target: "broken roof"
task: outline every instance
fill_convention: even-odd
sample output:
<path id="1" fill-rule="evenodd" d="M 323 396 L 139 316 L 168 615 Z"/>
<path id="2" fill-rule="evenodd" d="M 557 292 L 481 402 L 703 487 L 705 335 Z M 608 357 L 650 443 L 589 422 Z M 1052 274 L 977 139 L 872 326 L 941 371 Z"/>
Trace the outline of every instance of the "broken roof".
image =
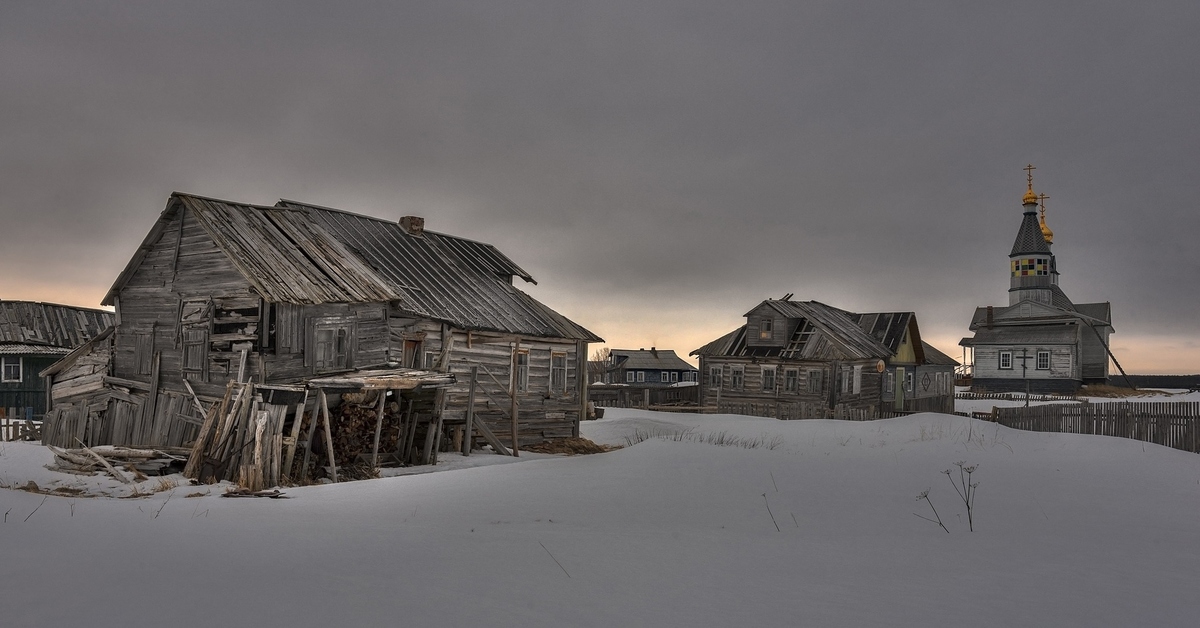
<path id="1" fill-rule="evenodd" d="M 29 301 L 0 301 L 0 342 L 5 343 L 59 347 L 69 349 L 79 346 L 109 327 L 113 321 L 113 313 L 103 310 Z"/>
<path id="2" fill-rule="evenodd" d="M 179 209 L 186 208 L 251 285 L 267 301 L 302 304 L 370 302 L 392 302 L 400 310 L 421 317 L 449 322 L 464 329 L 602 342 L 599 337 L 512 286 L 511 277 L 518 276 L 531 283 L 533 278 L 491 245 L 428 231 L 414 236 L 395 222 L 293 201 L 281 201 L 275 206 L 261 206 L 175 193 L 157 223 L 107 295 L 104 302 L 109 305 Z"/>

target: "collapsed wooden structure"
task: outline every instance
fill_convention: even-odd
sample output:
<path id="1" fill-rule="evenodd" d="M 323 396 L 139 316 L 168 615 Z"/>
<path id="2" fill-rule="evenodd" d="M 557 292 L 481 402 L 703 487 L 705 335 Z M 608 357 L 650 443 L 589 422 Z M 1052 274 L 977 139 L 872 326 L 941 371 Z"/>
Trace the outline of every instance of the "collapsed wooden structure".
<path id="1" fill-rule="evenodd" d="M 390 456 L 400 464 L 433 461 L 438 450 L 490 448 L 516 453 L 522 445 L 578 435 L 578 422 L 587 412 L 586 344 L 602 339 L 514 287 L 514 277 L 533 283 L 531 276 L 490 245 L 425 230 L 420 217 L 389 221 L 291 201 L 264 207 L 176 193 L 104 300 L 116 309 L 116 325 L 47 369 L 54 406 L 43 431 L 43 441 L 54 445 L 76 437 L 86 443 L 145 447 L 194 446 L 236 424 L 240 466 L 264 411 L 263 439 L 288 438 L 319 404 L 333 412 L 330 439 L 336 447 L 340 422 L 360 426 L 368 413 L 385 428 L 407 430 Z M 412 455 L 411 432 L 430 435 L 429 454 Z M 307 413 L 291 396 L 307 394 Z M 396 385 L 398 377 L 420 382 L 410 387 Z M 284 455 L 278 476 L 291 473 Z M 210 453 L 226 454 L 233 439 Z M 231 458 L 223 470 L 226 478 L 234 474 Z"/>

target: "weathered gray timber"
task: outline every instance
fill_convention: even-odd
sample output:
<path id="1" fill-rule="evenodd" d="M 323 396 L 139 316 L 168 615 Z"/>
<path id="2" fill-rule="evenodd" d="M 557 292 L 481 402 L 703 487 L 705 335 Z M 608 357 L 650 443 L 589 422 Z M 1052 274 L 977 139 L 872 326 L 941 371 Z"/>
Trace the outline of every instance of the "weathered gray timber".
<path id="1" fill-rule="evenodd" d="M 450 446 L 446 419 L 457 420 L 452 433 L 461 438 L 470 391 L 468 372 L 475 365 L 503 382 L 488 394 L 507 390 L 504 410 L 484 402 L 473 417 L 496 433 L 512 434 L 509 448 L 575 434 L 586 407 L 586 344 L 601 339 L 512 286 L 515 276 L 532 283 L 531 276 L 490 245 L 424 230 L 421 218 L 388 221 L 285 200 L 274 206 L 257 206 L 176 193 L 105 297 L 120 321 L 108 339 L 50 369 L 56 399 L 66 404 L 53 433 L 83 430 L 102 440 L 132 420 L 133 439 L 192 441 L 206 418 L 202 408 L 221 399 L 230 381 L 320 389 L 336 404 L 335 390 L 407 390 L 417 380 L 430 387 L 429 373 L 441 374 L 436 395 L 405 412 L 399 458 L 412 459 L 420 424 L 432 451 L 414 457 L 431 461 Z M 300 446 L 298 426 L 288 422 L 278 435 L 290 450 Z M 242 427 L 238 439 L 253 439 L 256 419 Z M 274 439 L 272 416 L 262 438 Z"/>
<path id="2" fill-rule="evenodd" d="M 1016 429 L 1043 432 L 1060 432 L 1111 436 L 1139 440 L 1200 454 L 1200 402 L 1131 402 L 1125 401 L 1106 403 L 1054 404 L 1026 407 L 998 407 L 993 409 L 993 420 L 1002 425 Z"/>
<path id="3" fill-rule="evenodd" d="M 953 412 L 953 371 L 957 362 L 921 340 L 917 319 L 913 312 L 853 313 L 813 301 L 766 300 L 746 314 L 747 324 L 691 353 L 700 357 L 700 404 L 724 412 L 747 412 L 764 416 L 801 417 L 857 410 L 861 416 L 882 416 L 889 412 Z M 823 412 L 805 409 L 822 406 Z"/>

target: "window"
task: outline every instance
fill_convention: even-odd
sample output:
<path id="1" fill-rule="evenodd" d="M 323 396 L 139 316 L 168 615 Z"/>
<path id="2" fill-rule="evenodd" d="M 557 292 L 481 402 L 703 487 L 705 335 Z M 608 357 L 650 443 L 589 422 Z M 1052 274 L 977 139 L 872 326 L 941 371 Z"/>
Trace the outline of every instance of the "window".
<path id="1" fill-rule="evenodd" d="M 894 393 L 895 383 L 895 371 L 888 371 L 885 375 L 883 385 L 884 389 L 884 393 L 889 394 Z"/>
<path id="2" fill-rule="evenodd" d="M 437 358 L 437 354 L 433 352 L 424 352 L 424 357 L 423 368 L 428 370 L 436 367 Z"/>
<path id="3" fill-rule="evenodd" d="M 913 392 L 914 380 L 914 373 L 908 370 L 905 374 L 905 391 L 910 394 Z"/>
<path id="4" fill-rule="evenodd" d="M 642 383 L 640 382 L 645 382 L 645 372 L 643 371 L 637 371 L 636 375 L 637 377 L 637 382 Z"/>
<path id="5" fill-rule="evenodd" d="M 522 350 L 517 353 L 515 357 L 516 373 L 516 378 L 515 387 L 518 392 L 524 392 L 528 390 L 529 378 L 529 355 L 528 351 Z"/>
<path id="6" fill-rule="evenodd" d="M 633 383 L 635 380 L 635 372 L 633 371 L 626 371 L 626 382 L 629 383 Z"/>
<path id="7" fill-rule="evenodd" d="M 670 374 L 668 371 L 662 371 L 660 374 L 660 383 L 668 383 L 671 381 Z"/>
<path id="8" fill-rule="evenodd" d="M 772 338 L 773 332 L 773 319 L 765 318 L 760 320 L 759 329 L 759 338 L 763 340 L 768 340 Z"/>
<path id="9" fill-rule="evenodd" d="M 999 369 L 1008 370 L 1013 368 L 1012 360 L 1014 354 L 1010 351 L 1001 351 L 999 354 Z"/>
<path id="10" fill-rule="evenodd" d="M 1 380 L 5 382 L 18 382 L 22 381 L 22 359 L 18 356 L 3 356 L 0 360 L 0 370 L 2 374 Z"/>
<path id="11" fill-rule="evenodd" d="M 849 367 L 841 367 L 839 371 L 840 381 L 840 392 L 844 394 L 849 394 L 852 389 L 852 384 L 851 371 Z"/>
<path id="12" fill-rule="evenodd" d="M 319 372 L 346 370 L 353 367 L 353 323 L 342 321 L 326 321 L 316 323 L 314 327 L 313 358 L 314 371 Z"/>
<path id="13" fill-rule="evenodd" d="M 722 382 L 722 367 L 718 366 L 714 366 L 709 368 L 709 386 L 719 388 Z"/>
<path id="14" fill-rule="evenodd" d="M 550 391 L 561 394 L 566 392 L 567 361 L 567 357 L 565 353 L 551 353 L 550 376 Z"/>
<path id="15" fill-rule="evenodd" d="M 679 380 L 679 373 L 677 372 L 671 372 L 670 377 L 671 382 L 678 382 Z"/>
<path id="16" fill-rule="evenodd" d="M 1050 351 L 1038 351 L 1037 356 L 1036 369 L 1041 370 L 1049 370 L 1051 362 L 1051 355 Z"/>
<path id="17" fill-rule="evenodd" d="M 772 367 L 762 367 L 762 387 L 763 391 L 774 392 L 776 383 L 776 368 Z"/>
<path id="18" fill-rule="evenodd" d="M 785 370 L 785 392 L 792 393 L 798 392 L 798 370 L 794 369 Z"/>
<path id="19" fill-rule="evenodd" d="M 819 394 L 823 391 L 822 371 L 818 370 L 809 370 L 807 374 L 808 392 L 811 394 Z"/>
<path id="20" fill-rule="evenodd" d="M 744 367 L 740 366 L 731 367 L 731 388 L 734 390 L 742 390 L 744 385 Z"/>

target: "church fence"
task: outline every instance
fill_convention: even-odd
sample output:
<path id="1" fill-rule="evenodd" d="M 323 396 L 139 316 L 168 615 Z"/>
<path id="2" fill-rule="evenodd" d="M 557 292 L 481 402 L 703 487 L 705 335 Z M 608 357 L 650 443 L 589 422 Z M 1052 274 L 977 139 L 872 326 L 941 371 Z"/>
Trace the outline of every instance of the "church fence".
<path id="1" fill-rule="evenodd" d="M 1077 401 L 1076 395 L 1056 394 L 1031 394 L 1006 392 L 992 393 L 979 393 L 966 391 L 954 394 L 956 399 L 973 400 L 983 400 L 990 399 L 1024 401 L 1027 399 L 1031 401 Z"/>
<path id="2" fill-rule="evenodd" d="M 1200 454 L 1200 402 L 1112 402 L 1104 403 L 1060 404 L 1025 407 L 995 408 L 992 420 L 1008 427 L 1030 431 L 1075 433 L 1112 436 L 1144 441 Z"/>

